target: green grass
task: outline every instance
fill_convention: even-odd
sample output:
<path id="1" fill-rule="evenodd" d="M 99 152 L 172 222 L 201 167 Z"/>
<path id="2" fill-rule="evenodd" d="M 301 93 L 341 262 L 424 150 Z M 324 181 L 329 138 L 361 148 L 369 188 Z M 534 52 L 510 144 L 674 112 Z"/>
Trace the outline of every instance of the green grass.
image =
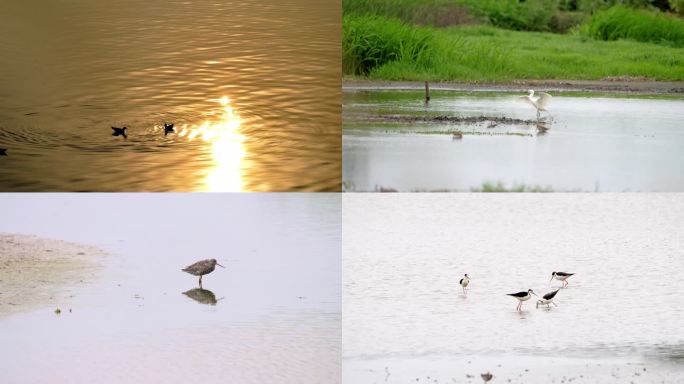
<path id="1" fill-rule="evenodd" d="M 443 27 L 467 24 L 484 23 L 508 29 L 519 30 L 548 31 L 563 31 L 580 21 L 577 12 L 567 12 L 559 10 L 559 0 L 529 0 L 522 2 L 518 0 L 343 0 L 343 14 L 359 16 L 371 15 L 395 18 L 411 24 Z"/>
<path id="2" fill-rule="evenodd" d="M 595 13 L 587 23 L 581 27 L 582 33 L 595 39 L 610 41 L 621 39 L 626 39 L 670 45 L 677 47 L 684 47 L 684 21 L 675 17 L 666 15 L 662 13 L 635 10 L 620 6 L 618 6 Z"/>
<path id="3" fill-rule="evenodd" d="M 469 23 L 473 21 L 466 6 L 458 3 L 454 0 L 343 0 L 342 4 L 344 15 L 364 16 L 382 16 L 395 18 L 411 24 L 441 27 L 460 24 Z"/>
<path id="4" fill-rule="evenodd" d="M 658 80 L 684 80 L 684 49 L 654 44 L 622 40 L 614 41 L 599 41 L 576 35 L 562 35 L 549 33 L 508 31 L 488 26 L 469 26 L 445 28 L 420 27 L 381 17 L 361 17 L 345 15 L 343 25 L 343 68 L 345 75 L 360 75 L 369 79 L 392 80 L 494 82 L 521 79 L 563 79 L 594 80 L 612 76 L 642 76 Z M 394 47 L 388 51 L 387 46 Z"/>
<path id="5" fill-rule="evenodd" d="M 435 53 L 433 49 L 433 33 L 426 28 L 416 27 L 391 19 L 375 16 L 348 17 L 343 18 L 343 72 L 356 74 L 365 75 L 386 64 L 394 62 L 401 62 L 411 66 L 426 66 Z"/>

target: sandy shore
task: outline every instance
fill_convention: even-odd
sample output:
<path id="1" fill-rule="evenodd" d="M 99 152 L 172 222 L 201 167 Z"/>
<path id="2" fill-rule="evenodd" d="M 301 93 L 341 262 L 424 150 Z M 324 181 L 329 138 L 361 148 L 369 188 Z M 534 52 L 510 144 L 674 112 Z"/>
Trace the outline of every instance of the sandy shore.
<path id="1" fill-rule="evenodd" d="M 92 281 L 99 267 L 96 260 L 107 253 L 95 247 L 56 240 L 45 239 L 34 236 L 0 233 L 0 317 L 42 306 L 50 305 L 58 308 L 72 293 L 72 288 L 85 285 Z"/>
<path id="2" fill-rule="evenodd" d="M 467 356 L 434 357 L 420 356 L 415 358 L 381 359 L 343 359 L 343 383 L 432 383 L 470 383 L 475 384 L 484 383 L 480 374 L 489 372 L 495 377 L 488 383 L 523 383 L 527 384 L 574 383 L 592 383 L 596 384 L 613 383 L 684 383 L 684 366 L 673 362 L 657 360 L 647 360 L 636 357 L 632 358 L 574 358 L 549 356 L 505 355 L 498 356 L 473 355 Z"/>
<path id="3" fill-rule="evenodd" d="M 596 92 L 607 92 L 641 94 L 661 94 L 684 95 L 684 81 L 672 82 L 642 81 L 633 81 L 617 80 L 613 81 L 603 80 L 521 80 L 507 83 L 475 83 L 453 82 L 430 82 L 430 89 L 436 89 L 466 91 L 508 91 L 525 92 L 530 88 L 556 92 L 569 91 Z M 424 82 L 412 81 L 389 81 L 355 80 L 348 79 L 343 81 L 343 90 L 384 89 L 424 89 Z"/>

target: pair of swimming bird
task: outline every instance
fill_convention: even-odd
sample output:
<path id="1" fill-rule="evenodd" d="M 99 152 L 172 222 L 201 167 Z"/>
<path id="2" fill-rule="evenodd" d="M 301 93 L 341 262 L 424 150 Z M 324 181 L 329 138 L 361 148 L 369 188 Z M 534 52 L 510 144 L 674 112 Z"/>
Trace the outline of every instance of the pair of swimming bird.
<path id="1" fill-rule="evenodd" d="M 532 295 L 538 296 L 529 288 L 528 291 L 524 291 L 511 294 L 506 294 L 519 300 L 516 310 L 521 311 L 522 303 L 530 299 Z M 542 299 L 537 300 L 536 308 L 540 305 L 547 305 L 548 308 L 552 304 L 558 306 L 552 301 L 560 289 L 558 289 L 542 296 Z M 568 285 L 567 279 L 575 273 L 557 272 L 552 272 L 551 281 L 554 279 L 562 281 L 564 288 Z M 470 279 L 466 273 L 459 282 L 465 294 L 466 288 L 470 281 Z"/>
<path id="2" fill-rule="evenodd" d="M 125 126 L 122 128 L 111 126 L 113 127 L 111 127 L 113 131 L 112 136 L 122 136 L 127 139 L 127 127 Z M 164 132 L 165 136 L 169 134 L 175 132 L 174 129 L 174 124 L 168 124 L 164 123 Z"/>

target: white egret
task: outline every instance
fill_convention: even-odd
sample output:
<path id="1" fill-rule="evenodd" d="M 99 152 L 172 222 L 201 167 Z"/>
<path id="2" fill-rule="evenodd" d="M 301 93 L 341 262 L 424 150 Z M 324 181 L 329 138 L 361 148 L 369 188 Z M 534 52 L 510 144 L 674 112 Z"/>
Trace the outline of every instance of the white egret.
<path id="1" fill-rule="evenodd" d="M 537 119 L 539 120 L 541 111 L 547 111 L 547 107 L 552 97 L 550 94 L 543 92 L 538 92 L 538 97 L 534 97 L 535 91 L 533 90 L 529 90 L 529 95 L 525 96 L 521 96 L 518 98 L 527 102 L 533 106 L 537 111 Z"/>

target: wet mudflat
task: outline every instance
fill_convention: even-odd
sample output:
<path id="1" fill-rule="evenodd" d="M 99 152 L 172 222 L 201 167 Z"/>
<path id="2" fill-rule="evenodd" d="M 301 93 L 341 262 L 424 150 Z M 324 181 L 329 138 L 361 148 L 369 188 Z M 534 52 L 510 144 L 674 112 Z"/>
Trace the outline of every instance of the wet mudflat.
<path id="1" fill-rule="evenodd" d="M 2 205 L 10 208 L 0 228 L 0 233 L 34 233 L 34 244 L 49 244 L 54 254 L 82 253 L 76 277 L 84 271 L 84 281 L 66 279 L 53 288 L 52 294 L 6 312 L 4 296 L 9 293 L 16 304 L 31 299 L 35 291 L 41 292 L 42 276 L 26 273 L 26 284 L 1 282 L 0 343 L 10 352 L 2 355 L 3 382 L 12 383 L 60 381 L 78 383 L 101 383 L 159 381 L 179 383 L 197 380 L 208 383 L 239 382 L 251 383 L 270 382 L 301 383 L 336 382 L 340 380 L 340 248 L 339 196 L 286 194 L 258 195 L 117 194 L 113 195 L 2 195 Z M 196 277 L 181 271 L 183 267 L 204 258 L 214 258 L 227 267 L 204 276 L 201 290 Z M 94 247 L 108 251 L 105 255 L 88 251 Z M 51 266 L 50 259 L 39 260 Z M 91 245 L 76 248 L 79 243 Z"/>
<path id="2" fill-rule="evenodd" d="M 148 1 L 143 4 L 129 0 L 117 2 L 76 0 L 65 4 L 35 4 L 31 2 L 1 2 L 0 7 L 0 147 L 8 150 L 0 165 L 0 191 L 328 191 L 340 189 L 340 8 L 339 1 L 321 2 L 313 0 L 241 2 Z M 112 135 L 111 126 L 127 128 L 127 138 Z M 164 135 L 164 123 L 174 123 L 174 132 Z"/>
<path id="3" fill-rule="evenodd" d="M 684 191 L 684 182 L 679 175 L 684 155 L 679 149 L 684 145 L 684 101 L 679 96 L 637 95 L 577 92 L 554 92 L 549 112 L 542 114 L 541 124 L 536 125 L 536 112 L 532 107 L 517 100 L 518 93 L 498 91 L 473 91 L 433 90 L 429 104 L 424 104 L 424 92 L 417 90 L 377 89 L 350 89 L 343 93 L 343 177 L 345 191 L 372 191 L 382 189 L 404 191 L 462 191 L 481 190 L 485 184 L 498 184 L 504 189 L 512 189 L 517 186 L 556 191 Z"/>

